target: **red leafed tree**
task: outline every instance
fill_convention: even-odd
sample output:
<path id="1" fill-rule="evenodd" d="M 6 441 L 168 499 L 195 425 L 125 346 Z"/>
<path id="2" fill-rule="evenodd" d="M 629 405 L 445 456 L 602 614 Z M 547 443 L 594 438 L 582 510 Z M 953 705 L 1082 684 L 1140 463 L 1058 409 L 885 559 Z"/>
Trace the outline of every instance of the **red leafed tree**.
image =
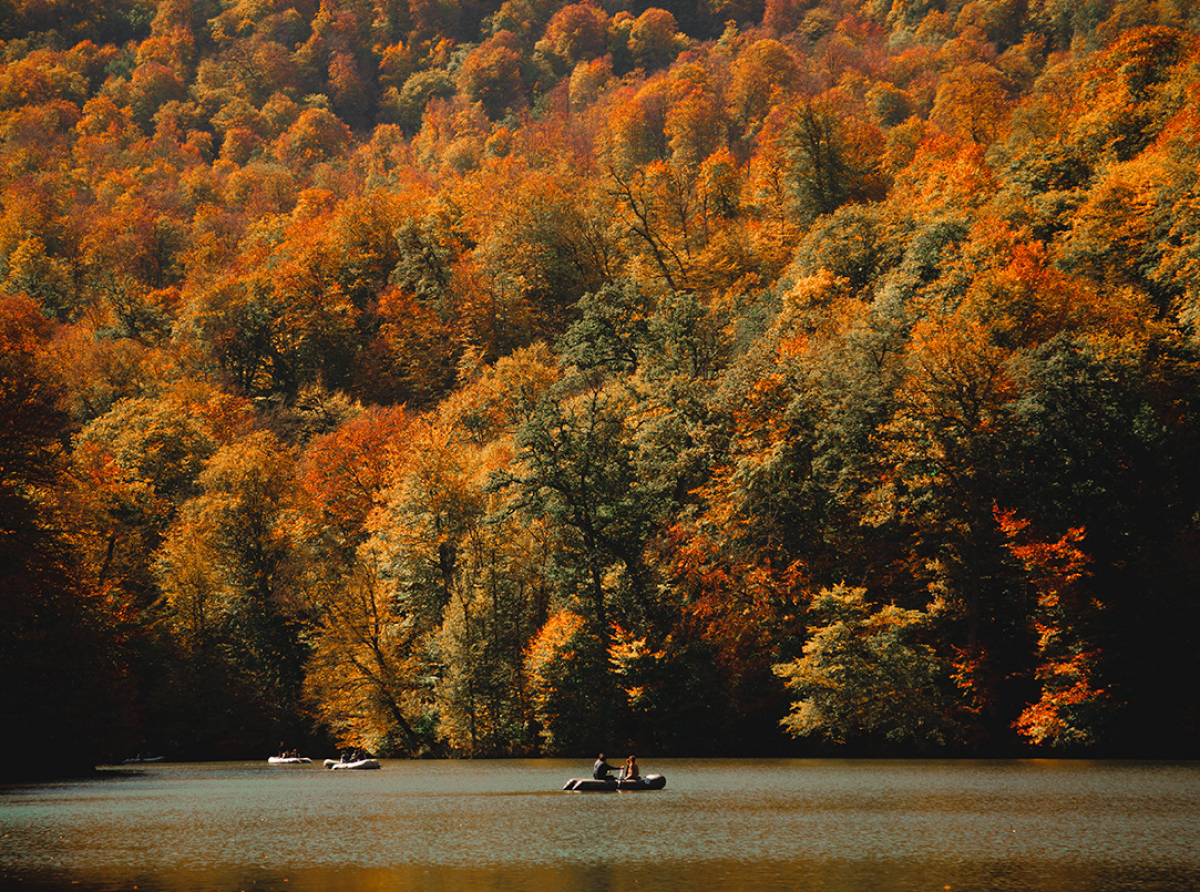
<path id="1" fill-rule="evenodd" d="M 364 526 L 371 510 L 380 501 L 380 491 L 388 479 L 393 452 L 404 439 L 410 420 L 402 406 L 366 412 L 335 430 L 316 439 L 310 444 L 298 467 L 301 512 L 311 527 L 303 532 L 310 540 L 325 539 L 327 545 L 339 545 L 333 552 L 346 559 L 365 538 Z"/>
<path id="2" fill-rule="evenodd" d="M 1040 540 L 1014 512 L 996 511 L 996 520 L 1008 543 L 1008 548 L 1021 563 L 1037 593 L 1037 609 L 1032 621 L 1038 634 L 1036 675 L 1042 692 L 1038 701 L 1027 706 L 1014 725 L 1020 734 L 1033 743 L 1059 748 L 1085 746 L 1096 743 L 1105 713 L 1113 704 L 1109 693 L 1099 682 L 1103 653 L 1090 642 L 1090 627 L 1104 608 L 1088 591 L 1086 583 L 1090 558 L 1079 548 L 1085 536 L 1082 528 L 1073 528 L 1056 541 Z"/>
<path id="3" fill-rule="evenodd" d="M 607 15 L 598 6 L 585 2 L 566 6 L 556 13 L 547 25 L 543 40 L 538 43 L 538 49 L 544 55 L 567 69 L 580 63 L 592 60 L 604 55 L 607 50 L 609 23 Z"/>
<path id="4" fill-rule="evenodd" d="M 516 37 L 510 32 L 502 31 L 471 52 L 464 61 L 459 76 L 459 87 L 467 97 L 482 104 L 489 116 L 494 120 L 501 118 L 507 108 L 522 101 L 525 91 L 519 47 Z"/>

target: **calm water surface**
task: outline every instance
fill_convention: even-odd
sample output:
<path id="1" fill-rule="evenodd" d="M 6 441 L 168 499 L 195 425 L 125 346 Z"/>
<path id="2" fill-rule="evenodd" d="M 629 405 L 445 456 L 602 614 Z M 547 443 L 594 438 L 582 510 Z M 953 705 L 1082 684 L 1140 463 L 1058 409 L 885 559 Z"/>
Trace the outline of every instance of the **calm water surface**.
<path id="1" fill-rule="evenodd" d="M 789 761 L 644 761 L 643 770 L 666 774 L 668 789 L 649 793 L 595 794 L 560 792 L 566 778 L 588 773 L 584 762 L 540 761 L 386 762 L 379 772 L 330 772 L 319 767 L 276 767 L 261 763 L 166 764 L 103 772 L 99 778 L 67 783 L 0 787 L 0 888 L 32 890 L 211 892 L 238 890 L 440 892 L 447 890 L 622 892 L 697 892 L 701 890 L 809 890 L 813 892 L 966 892 L 972 890 L 1037 892 L 1200 891 L 1200 763 Z"/>

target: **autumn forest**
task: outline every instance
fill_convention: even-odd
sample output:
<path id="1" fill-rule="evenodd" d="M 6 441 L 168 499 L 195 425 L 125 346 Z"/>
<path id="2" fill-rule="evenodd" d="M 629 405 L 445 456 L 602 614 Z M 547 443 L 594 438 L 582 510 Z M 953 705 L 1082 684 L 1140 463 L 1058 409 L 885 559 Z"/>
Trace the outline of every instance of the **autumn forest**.
<path id="1" fill-rule="evenodd" d="M 148 752 L 180 759 L 264 758 L 282 745 L 322 756 L 349 745 L 390 757 L 588 756 L 632 747 L 647 755 L 1194 755 L 1200 712 L 1200 4 L 1183 0 L 672 0 L 113 0 L 0 1 L 0 745 L 3 772 L 76 768 Z"/>

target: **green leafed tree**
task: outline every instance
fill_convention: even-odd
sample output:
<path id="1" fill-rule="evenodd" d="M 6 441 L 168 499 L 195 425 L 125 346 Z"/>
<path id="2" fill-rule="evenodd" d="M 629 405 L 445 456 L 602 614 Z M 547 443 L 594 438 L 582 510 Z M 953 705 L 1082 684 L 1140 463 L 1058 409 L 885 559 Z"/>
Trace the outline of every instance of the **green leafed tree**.
<path id="1" fill-rule="evenodd" d="M 788 186 L 794 213 L 801 219 L 807 221 L 831 213 L 848 201 L 856 199 L 871 191 L 873 174 L 871 164 L 874 159 L 864 156 L 861 147 L 855 145 L 849 125 L 849 119 L 830 108 L 814 102 L 806 102 L 797 106 L 785 131 L 783 148 L 790 170 Z"/>
<path id="2" fill-rule="evenodd" d="M 529 557 L 537 551 L 536 540 L 516 523 L 487 524 L 473 531 L 459 550 L 456 576 L 436 647 L 443 667 L 437 689 L 440 737 L 458 754 L 474 757 L 511 755 L 529 752 L 534 743 L 523 661 L 525 646 L 536 627 L 538 592 L 543 586 Z"/>
<path id="3" fill-rule="evenodd" d="M 894 744 L 937 745 L 946 742 L 948 729 L 942 685 L 946 672 L 933 648 L 920 640 L 933 618 L 930 613 L 888 605 L 877 609 L 866 600 L 866 590 L 839 585 L 819 592 L 809 609 L 818 620 L 800 658 L 775 666 L 775 671 L 798 697 L 783 724 L 793 736 L 818 736 L 836 743 L 853 743 L 871 746 Z"/>

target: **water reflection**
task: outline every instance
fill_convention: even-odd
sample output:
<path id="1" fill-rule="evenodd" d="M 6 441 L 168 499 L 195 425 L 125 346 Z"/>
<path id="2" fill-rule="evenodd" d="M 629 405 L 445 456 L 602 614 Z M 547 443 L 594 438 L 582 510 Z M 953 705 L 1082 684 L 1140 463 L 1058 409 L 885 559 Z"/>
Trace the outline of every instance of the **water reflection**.
<path id="1" fill-rule="evenodd" d="M 1200 884 L 1200 768 L 1194 765 L 1040 762 L 673 761 L 645 767 L 668 775 L 668 789 L 650 793 L 586 794 L 559 792 L 566 778 L 587 770 L 584 764 L 545 760 L 492 762 L 386 762 L 383 771 L 362 773 L 260 764 L 156 765 L 77 783 L 7 788 L 0 797 L 0 888 L 201 890 L 264 889 L 417 892 L 458 889 L 602 892 L 801 889 L 819 892 L 987 890 L 1196 892 Z"/>

